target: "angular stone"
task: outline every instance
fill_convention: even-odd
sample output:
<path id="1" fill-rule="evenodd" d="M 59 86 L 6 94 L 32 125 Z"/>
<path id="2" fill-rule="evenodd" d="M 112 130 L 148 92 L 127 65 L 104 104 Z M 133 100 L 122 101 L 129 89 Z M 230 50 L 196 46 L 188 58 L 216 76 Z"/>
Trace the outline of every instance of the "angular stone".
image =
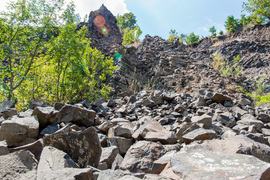
<path id="1" fill-rule="evenodd" d="M 253 116 L 249 114 L 244 114 L 246 115 L 243 115 L 240 121 L 237 121 L 237 124 L 240 124 L 238 123 L 250 126 L 251 125 L 255 125 L 257 129 L 257 130 L 261 130 L 261 129 L 264 125 L 264 123 L 262 121 L 258 120 Z"/>
<path id="2" fill-rule="evenodd" d="M 259 114 L 257 118 L 260 120 L 265 123 L 269 123 L 270 121 L 270 115 L 269 114 L 265 114 L 261 113 L 263 114 Z"/>
<path id="3" fill-rule="evenodd" d="M 73 168 L 77 168 L 79 167 L 66 153 L 55 148 L 50 146 L 46 146 L 43 150 L 41 155 L 37 170 L 37 180 L 45 179 L 44 177 L 46 174 L 50 174 L 54 171 L 61 170 L 68 167 Z"/>
<path id="4" fill-rule="evenodd" d="M 112 122 L 108 121 L 104 121 L 104 122 L 97 127 L 97 128 L 103 132 L 107 133 L 107 132 L 110 128 L 114 126 L 114 124 Z"/>
<path id="5" fill-rule="evenodd" d="M 30 100 L 29 104 L 29 108 L 31 109 L 35 109 L 37 107 L 46 107 L 47 106 L 44 100 Z"/>
<path id="6" fill-rule="evenodd" d="M 150 141 L 156 142 L 158 141 L 162 143 L 163 144 L 174 144 L 176 143 L 178 139 L 175 133 L 171 131 L 164 131 L 160 132 L 150 132 L 146 133 L 146 135 L 144 137 L 145 140 Z"/>
<path id="7" fill-rule="evenodd" d="M 172 151 L 168 152 L 162 156 L 157 160 L 153 162 L 152 173 L 155 174 L 160 174 L 164 169 L 168 163 L 170 163 L 172 156 L 177 152 L 175 151 Z"/>
<path id="8" fill-rule="evenodd" d="M 195 123 L 199 123 L 203 124 L 203 127 L 207 129 L 211 127 L 212 125 L 212 117 L 206 114 L 205 114 L 201 116 L 193 116 L 191 119 L 192 122 Z"/>
<path id="9" fill-rule="evenodd" d="M 22 150 L 6 155 L 0 156 L 0 179 L 6 180 L 21 179 L 36 179 L 36 176 L 38 163 L 33 154 L 30 152 L 26 150 Z"/>
<path id="10" fill-rule="evenodd" d="M 126 123 L 130 122 L 126 119 L 122 118 L 114 118 L 111 120 L 111 124 L 112 122 L 115 126 L 116 125 L 119 123 L 124 122 L 128 122 Z"/>
<path id="11" fill-rule="evenodd" d="M 90 180 L 95 179 L 93 173 L 92 169 L 90 168 L 63 168 L 65 169 L 61 169 L 45 174 L 39 179 L 38 180 L 74 180 Z"/>
<path id="12" fill-rule="evenodd" d="M 133 128 L 133 124 L 131 123 L 119 123 L 119 124 L 111 128 L 110 129 L 108 133 L 108 137 L 120 136 L 121 137 L 131 138 L 132 134 L 134 133 Z"/>
<path id="13" fill-rule="evenodd" d="M 148 173 L 152 171 L 153 162 L 161 157 L 165 152 L 165 150 L 161 144 L 152 142 L 144 141 L 138 141 L 138 142 L 131 146 L 129 150 L 127 152 L 120 167 L 124 170 L 128 170 L 131 172 L 141 172 Z"/>
<path id="14" fill-rule="evenodd" d="M 9 152 L 6 141 L 0 141 L 0 156 L 8 154 Z"/>
<path id="15" fill-rule="evenodd" d="M 66 126 L 55 133 L 44 137 L 44 145 L 47 146 L 52 146 L 67 153 L 80 167 L 85 167 L 88 165 L 96 167 L 98 166 L 101 154 L 101 147 L 98 136 L 94 128 L 90 127 L 85 130 L 81 131 L 78 131 L 72 130 L 72 128 L 68 125 Z"/>
<path id="16" fill-rule="evenodd" d="M 100 163 L 106 163 L 107 167 L 107 168 L 111 168 L 112 165 L 117 155 L 118 153 L 119 155 L 119 151 L 117 147 L 118 146 L 112 146 L 110 147 L 102 148 L 102 152 L 100 160 Z"/>
<path id="17" fill-rule="evenodd" d="M 219 103 L 224 103 L 226 101 L 231 101 L 233 100 L 229 97 L 225 95 L 218 93 L 213 93 L 212 96 L 208 97 L 207 98 L 207 95 L 205 99 L 209 99 L 208 98 L 214 102 Z"/>
<path id="18" fill-rule="evenodd" d="M 226 125 L 224 126 L 232 128 L 234 125 L 235 127 L 236 121 L 233 115 L 231 114 L 233 113 L 225 112 L 224 113 L 218 114 L 217 117 L 217 121 L 221 122 L 221 124 Z"/>
<path id="19" fill-rule="evenodd" d="M 245 98 L 241 98 L 239 101 L 239 103 L 242 107 L 247 105 L 251 105 L 252 103 L 249 99 Z"/>
<path id="20" fill-rule="evenodd" d="M 199 146 L 187 146 L 179 152 L 175 154 L 171 160 L 171 169 L 182 178 L 187 179 L 218 179 L 222 180 L 231 179 L 237 179 L 241 176 L 241 179 L 249 179 L 254 180 L 260 179 L 263 173 L 269 168 L 269 164 L 259 160 L 256 158 L 251 156 L 239 154 L 226 154 L 214 152 L 208 150 Z"/>
<path id="21" fill-rule="evenodd" d="M 13 101 L 3 101 L 0 105 L 0 113 L 4 112 L 6 109 L 11 108 L 15 108 L 15 102 Z"/>
<path id="22" fill-rule="evenodd" d="M 20 118 L 31 117 L 33 112 L 33 110 L 31 109 L 27 109 L 26 111 L 18 113 L 18 117 Z"/>
<path id="23" fill-rule="evenodd" d="M 59 112 L 56 117 L 56 123 L 60 123 L 63 122 L 68 123 L 66 122 L 71 122 L 78 125 L 78 126 L 82 126 L 89 127 L 95 125 L 95 121 L 96 113 L 95 111 L 86 109 L 71 105 L 67 104 L 59 111 Z"/>
<path id="24" fill-rule="evenodd" d="M 239 136 L 236 136 L 220 140 L 217 139 L 204 141 L 201 145 L 202 146 L 209 150 L 217 152 L 220 152 L 228 154 L 238 153 L 243 154 L 247 154 L 252 155 L 263 161 L 270 163 L 270 148 L 268 145 L 257 142 L 247 137 L 242 135 L 237 135 Z"/>
<path id="25" fill-rule="evenodd" d="M 128 150 L 133 143 L 133 140 L 131 139 L 129 139 L 121 137 L 115 137 L 117 136 L 110 138 L 107 139 L 107 142 L 110 147 L 111 146 L 117 146 L 119 150 L 119 152 L 121 155 L 125 155 Z"/>
<path id="26" fill-rule="evenodd" d="M 33 142 L 37 139 L 39 131 L 39 124 L 37 118 L 33 116 L 34 117 L 29 117 L 23 118 L 13 117 L 12 119 L 2 122 L 0 129 L 0 140 L 6 140 L 8 146 L 18 146 L 27 144 Z"/>
<path id="27" fill-rule="evenodd" d="M 59 102 L 55 102 L 54 107 L 54 109 L 59 111 L 66 105 L 63 103 Z"/>
<path id="28" fill-rule="evenodd" d="M 174 109 L 174 111 L 178 112 L 179 113 L 183 113 L 181 112 L 185 111 L 185 107 L 183 105 L 177 104 Z"/>
<path id="29" fill-rule="evenodd" d="M 60 129 L 60 125 L 56 124 L 52 124 L 50 125 L 49 125 L 41 131 L 40 135 L 44 136 L 47 135 L 52 134 L 59 130 Z"/>
<path id="30" fill-rule="evenodd" d="M 270 136 L 270 129 L 262 128 L 262 134 L 268 136 Z"/>
<path id="31" fill-rule="evenodd" d="M 233 106 L 232 108 L 232 112 L 235 118 L 236 117 L 239 121 L 239 118 L 240 120 L 243 115 L 248 113 L 248 112 L 244 110 L 237 106 Z"/>
<path id="32" fill-rule="evenodd" d="M 56 114 L 54 113 L 52 112 L 54 112 L 54 108 L 52 107 L 36 107 L 33 112 L 32 115 L 36 115 L 40 124 L 40 129 L 44 129 L 49 123 L 51 118 L 52 119 L 54 119 L 52 120 L 51 121 L 52 124 L 53 122 L 55 118 Z"/>
<path id="33" fill-rule="evenodd" d="M 13 116 L 17 115 L 17 110 L 14 108 L 8 108 L 6 109 L 5 109 L 3 113 L 3 117 L 6 119 Z"/>
<path id="34" fill-rule="evenodd" d="M 121 164 L 123 160 L 123 157 L 119 154 L 117 154 L 113 163 L 111 167 L 112 171 L 113 170 L 119 169 Z"/>
<path id="35" fill-rule="evenodd" d="M 41 153 L 43 149 L 43 139 L 40 139 L 32 143 L 24 145 L 25 146 L 14 147 L 16 148 L 12 148 L 8 149 L 10 150 L 10 153 L 22 150 L 27 150 L 31 152 L 35 157 L 38 161 L 39 161 Z"/>
<path id="36" fill-rule="evenodd" d="M 198 129 L 195 129 L 195 130 L 188 133 L 183 136 L 183 139 L 186 144 L 188 144 L 194 141 L 199 140 L 206 140 L 216 138 L 218 137 L 215 131 L 213 130 L 206 130 L 202 128 Z"/>

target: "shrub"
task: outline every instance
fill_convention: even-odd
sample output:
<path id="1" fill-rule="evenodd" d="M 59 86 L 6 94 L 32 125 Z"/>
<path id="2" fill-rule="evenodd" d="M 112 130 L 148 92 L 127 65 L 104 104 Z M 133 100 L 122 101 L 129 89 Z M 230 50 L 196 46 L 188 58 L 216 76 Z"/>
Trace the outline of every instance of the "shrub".
<path id="1" fill-rule="evenodd" d="M 187 44 L 192 45 L 198 44 L 200 37 L 194 34 L 194 32 L 193 32 L 188 36 L 186 38 L 186 42 Z"/>
<path id="2" fill-rule="evenodd" d="M 215 26 L 214 26 L 210 28 L 209 31 L 210 32 L 212 33 L 211 36 L 216 36 L 216 31 Z"/>

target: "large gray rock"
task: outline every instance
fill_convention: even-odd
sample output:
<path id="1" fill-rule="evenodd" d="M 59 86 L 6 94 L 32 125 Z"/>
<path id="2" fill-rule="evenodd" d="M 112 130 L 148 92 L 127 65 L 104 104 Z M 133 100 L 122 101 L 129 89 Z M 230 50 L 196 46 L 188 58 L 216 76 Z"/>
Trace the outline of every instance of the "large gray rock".
<path id="1" fill-rule="evenodd" d="M 53 107 L 36 107 L 33 112 L 32 115 L 36 115 L 40 124 L 40 128 L 42 129 L 46 127 L 49 123 L 50 124 L 54 123 L 55 117 L 57 113 L 54 109 Z"/>
<path id="2" fill-rule="evenodd" d="M 188 144 L 194 141 L 199 140 L 207 140 L 211 139 L 216 138 L 218 137 L 215 131 L 213 130 L 206 130 L 202 128 L 198 128 L 200 129 L 196 129 L 186 134 L 182 137 L 185 143 Z"/>
<path id="3" fill-rule="evenodd" d="M 143 172 L 147 173 L 152 171 L 153 162 L 158 159 L 165 153 L 165 149 L 164 148 L 161 144 L 153 142 L 143 141 L 138 141 L 138 142 L 131 146 L 127 153 L 126 154 L 120 167 L 120 168 L 124 170 L 128 170 L 131 172 Z"/>
<path id="4" fill-rule="evenodd" d="M 201 145 L 207 149 L 216 152 L 220 152 L 230 154 L 236 153 L 253 155 L 254 156 L 263 161 L 270 163 L 270 148 L 268 145 L 257 142 L 247 137 L 242 135 L 238 135 L 238 136 L 227 138 L 222 140 L 218 140 L 218 139 L 204 141 Z"/>
<path id="5" fill-rule="evenodd" d="M 109 137 L 107 140 L 107 144 L 110 146 L 117 146 L 120 154 L 123 155 L 125 155 L 128 150 L 133 143 L 133 140 L 131 139 L 126 138 L 122 137 L 118 137 L 117 136 L 113 137 Z"/>
<path id="6" fill-rule="evenodd" d="M 40 178 L 37 180 L 94 180 L 93 172 L 91 168 L 81 168 L 83 169 L 77 168 L 63 168 L 65 169 L 61 169 L 45 174 Z"/>
<path id="7" fill-rule="evenodd" d="M 59 112 L 56 117 L 56 123 L 60 123 L 63 122 L 68 123 L 66 122 L 71 122 L 78 125 L 78 126 L 82 126 L 89 127 L 95 125 L 95 121 L 96 113 L 95 111 L 82 108 L 72 105 L 66 104 Z"/>
<path id="8" fill-rule="evenodd" d="M 23 118 L 13 117 L 12 119 L 2 122 L 0 129 L 0 140 L 6 140 L 8 146 L 18 146 L 27 144 L 33 142 L 37 139 L 39 131 L 39 123 L 36 117 L 32 116 L 33 117 L 29 117 Z"/>
<path id="9" fill-rule="evenodd" d="M 225 180 L 230 179 L 245 179 L 256 180 L 261 178 L 266 180 L 268 174 L 268 179 L 269 177 L 270 165 L 254 157 L 246 155 L 238 154 L 228 154 L 213 152 L 199 146 L 187 146 L 179 152 L 173 155 L 171 162 L 171 168 L 173 172 L 180 176 L 180 178 L 187 179 L 187 180 L 198 179 L 204 180 L 213 179 Z"/>
<path id="10" fill-rule="evenodd" d="M 0 141 L 0 156 L 8 154 L 9 152 L 6 141 Z"/>
<path id="11" fill-rule="evenodd" d="M 17 115 L 17 110 L 14 108 L 8 108 L 6 109 L 5 109 L 3 113 L 3 117 L 6 119 L 13 116 Z"/>
<path id="12" fill-rule="evenodd" d="M 255 119 L 257 118 L 249 114 L 244 114 L 246 115 L 243 115 L 240 121 L 237 121 L 237 124 L 241 124 L 248 125 L 248 126 L 255 125 L 255 126 L 257 130 L 261 130 L 261 129 L 264 125 L 265 124 L 261 121 L 257 119 Z"/>
<path id="13" fill-rule="evenodd" d="M 14 108 L 15 106 L 15 102 L 13 101 L 3 101 L 0 105 L 0 113 L 4 112 L 6 109 L 10 108 Z"/>
<path id="14" fill-rule="evenodd" d="M 98 166 L 101 154 L 101 147 L 98 136 L 94 128 L 90 127 L 85 130 L 81 131 L 76 131 L 72 129 L 69 125 L 67 125 L 55 133 L 44 137 L 44 145 L 47 146 L 52 146 L 67 153 L 80 167 L 85 167 L 89 165 L 96 167 Z"/>
<path id="15" fill-rule="evenodd" d="M 0 179 L 4 180 L 21 179 L 35 180 L 36 179 L 37 167 L 38 163 L 37 161 L 32 153 L 26 150 L 22 150 L 17 152 L 16 152 L 8 154 L 9 155 L 0 156 Z"/>
<path id="16" fill-rule="evenodd" d="M 41 153 L 43 149 L 43 139 L 40 139 L 32 143 L 17 147 L 13 148 L 11 148 L 9 149 L 10 153 L 22 150 L 27 150 L 31 152 L 35 157 L 38 161 L 39 161 Z"/>
<path id="17" fill-rule="evenodd" d="M 206 114 L 205 114 L 201 116 L 195 116 L 191 118 L 191 121 L 194 123 L 199 123 L 203 124 L 203 127 L 208 129 L 209 128 L 212 126 L 212 117 Z"/>
<path id="18" fill-rule="evenodd" d="M 115 159 L 115 158 L 119 152 L 118 148 L 116 146 L 112 146 L 110 147 L 102 148 L 102 152 L 100 160 L 100 163 L 106 163 L 107 167 L 110 168 L 111 168 L 112 165 Z"/>
<path id="19" fill-rule="evenodd" d="M 157 122 L 148 122 L 135 131 L 135 133 L 131 136 L 135 139 L 139 139 L 142 138 L 149 141 L 158 141 L 164 144 L 172 144 L 176 143 L 177 139 L 178 139 L 175 133 L 167 130 Z"/>
<path id="20" fill-rule="evenodd" d="M 43 179 L 44 175 L 52 173 L 54 171 L 60 170 L 64 168 L 77 168 L 79 167 L 66 153 L 55 148 L 50 146 L 45 146 L 42 152 L 38 166 L 37 173 L 37 179 Z"/>
<path id="21" fill-rule="evenodd" d="M 46 107 L 47 106 L 44 100 L 40 100 L 34 99 L 36 100 L 30 100 L 29 104 L 29 108 L 31 109 L 35 109 L 37 107 Z"/>

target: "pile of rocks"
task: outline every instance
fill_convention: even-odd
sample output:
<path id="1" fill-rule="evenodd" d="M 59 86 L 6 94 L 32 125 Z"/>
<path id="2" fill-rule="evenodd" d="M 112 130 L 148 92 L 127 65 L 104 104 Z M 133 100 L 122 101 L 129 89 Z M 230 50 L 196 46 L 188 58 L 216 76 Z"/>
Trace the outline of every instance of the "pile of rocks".
<path id="1" fill-rule="evenodd" d="M 74 105 L 59 103 L 55 103 L 53 107 L 47 107 L 43 101 L 34 100 L 30 102 L 31 109 L 18 113 L 11 107 L 6 106 L 2 113 L 0 131 L 0 164 L 0 179 L 63 179 L 67 178 L 80 179 L 125 179 L 129 178 L 138 179 L 207 179 L 211 178 L 226 179 L 231 178 L 270 179 L 270 149 L 269 145 L 270 129 L 270 107 L 254 107 L 252 99 L 244 95 L 239 99 L 207 89 L 200 89 L 197 97 L 190 94 L 155 90 L 151 91 L 142 91 L 133 95 L 120 97 L 108 100 L 99 99 L 92 103 L 84 101 Z"/>

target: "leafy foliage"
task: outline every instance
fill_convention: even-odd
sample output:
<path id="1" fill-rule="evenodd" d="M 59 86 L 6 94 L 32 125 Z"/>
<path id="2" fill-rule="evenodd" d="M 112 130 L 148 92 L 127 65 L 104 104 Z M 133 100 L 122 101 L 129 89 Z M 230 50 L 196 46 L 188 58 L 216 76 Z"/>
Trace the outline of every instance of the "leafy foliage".
<path id="1" fill-rule="evenodd" d="M 243 5 L 243 9 L 252 14 L 253 15 L 257 16 L 261 19 L 268 19 L 269 22 L 270 20 L 270 0 L 248 0 L 248 2 L 244 2 Z"/>
<path id="2" fill-rule="evenodd" d="M 80 30 L 76 32 L 76 22 L 78 22 L 78 17 L 74 12 L 75 7 L 73 1 L 65 7 L 64 0 L 51 0 L 48 2 L 45 0 L 31 0 L 27 1 L 19 0 L 16 3 L 9 6 L 9 13 L 3 13 L 0 19 L 1 26 L 0 33 L 1 40 L 0 43 L 0 72 L 1 70 L 0 83 L 1 87 L 0 100 L 8 99 L 17 101 L 22 108 L 31 99 L 43 99 L 48 102 L 62 101 L 65 102 L 76 102 L 83 99 L 93 100 L 98 97 L 102 96 L 106 98 L 109 94 L 110 88 L 105 84 L 107 77 L 111 75 L 115 69 L 112 58 L 106 58 L 96 49 L 90 47 L 90 41 L 87 37 L 88 30 L 85 26 Z"/>
<path id="3" fill-rule="evenodd" d="M 216 36 L 216 30 L 215 26 L 214 26 L 210 28 L 209 31 L 210 32 L 212 33 L 211 36 Z"/>
<path id="4" fill-rule="evenodd" d="M 223 35 L 225 33 L 221 30 L 220 29 L 219 35 Z"/>
<path id="5" fill-rule="evenodd" d="M 240 23 L 239 19 L 235 19 L 234 16 L 230 15 L 232 16 L 228 16 L 226 21 L 225 23 L 225 27 L 226 29 L 229 33 L 234 32 L 240 27 Z"/>
<path id="6" fill-rule="evenodd" d="M 186 35 L 181 33 L 178 37 L 178 31 L 177 33 L 175 29 L 171 29 L 169 33 L 168 41 L 171 42 L 173 42 L 177 40 L 181 43 L 185 43 L 186 41 Z"/>
<path id="7" fill-rule="evenodd" d="M 139 37 L 142 33 L 141 29 L 140 28 L 137 24 L 136 16 L 133 13 L 129 12 L 131 13 L 126 13 L 123 15 L 119 15 L 119 13 L 116 17 L 117 21 L 117 26 L 119 27 L 120 31 L 123 35 L 123 45 L 128 44 L 130 44 L 135 41 L 139 39 Z"/>
<path id="8" fill-rule="evenodd" d="M 233 57 L 233 62 L 231 63 L 228 62 L 228 60 L 225 60 L 220 53 L 218 53 L 214 56 L 211 56 L 212 60 L 213 59 L 212 63 L 211 63 L 214 69 L 219 72 L 222 76 L 227 77 L 234 76 L 238 76 L 242 73 L 243 69 L 240 64 L 240 59 L 241 59 L 240 55 Z"/>
<path id="9" fill-rule="evenodd" d="M 194 32 L 191 33 L 191 34 L 186 37 L 186 43 L 190 45 L 193 45 L 198 44 L 200 37 L 199 36 L 194 34 Z"/>

